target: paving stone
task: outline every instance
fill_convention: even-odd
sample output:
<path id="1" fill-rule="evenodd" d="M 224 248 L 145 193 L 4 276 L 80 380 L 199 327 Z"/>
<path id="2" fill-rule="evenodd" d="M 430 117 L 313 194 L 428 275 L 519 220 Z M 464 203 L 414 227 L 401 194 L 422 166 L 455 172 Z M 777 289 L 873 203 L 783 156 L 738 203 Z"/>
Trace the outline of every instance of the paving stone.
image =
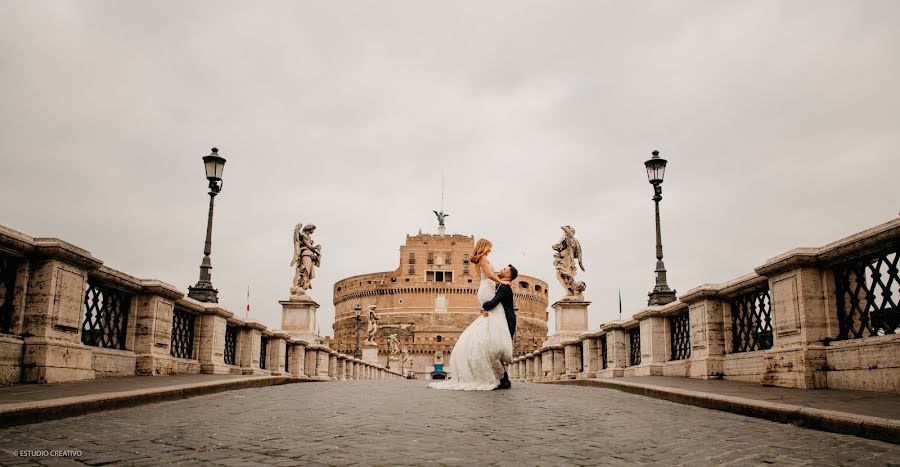
<path id="1" fill-rule="evenodd" d="M 236 466 L 253 465 L 504 465 L 823 465 L 890 465 L 900 459 L 900 446 L 844 435 L 822 432 L 600 388 L 520 383 L 505 392 L 465 392 L 428 390 L 422 381 L 357 382 L 300 384 L 240 390 L 93 414 L 0 430 L 0 463 L 31 462 L 58 465 L 77 461 L 94 465 L 210 464 Z M 22 459 L 10 454 L 19 449 L 77 449 L 84 452 L 81 459 Z"/>

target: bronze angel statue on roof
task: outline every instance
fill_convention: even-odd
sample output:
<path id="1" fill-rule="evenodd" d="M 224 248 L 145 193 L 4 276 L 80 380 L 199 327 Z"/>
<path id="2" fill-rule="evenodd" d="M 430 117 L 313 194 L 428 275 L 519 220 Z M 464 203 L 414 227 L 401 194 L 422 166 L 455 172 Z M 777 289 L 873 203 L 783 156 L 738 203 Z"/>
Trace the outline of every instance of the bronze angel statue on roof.
<path id="1" fill-rule="evenodd" d="M 567 292 L 563 300 L 583 300 L 583 292 L 586 287 L 584 282 L 576 281 L 575 278 L 579 266 L 582 271 L 585 271 L 582 260 L 582 251 L 580 243 L 575 237 L 575 229 L 569 225 L 561 227 L 564 234 L 561 240 L 551 247 L 555 250 L 554 259 L 554 266 L 557 272 L 557 278 Z"/>
<path id="2" fill-rule="evenodd" d="M 445 214 L 442 209 L 439 213 L 439 211 L 433 211 L 437 218 L 439 225 L 439 227 L 444 227 L 445 225 L 445 218 L 450 216 L 448 215 L 450 214 Z"/>

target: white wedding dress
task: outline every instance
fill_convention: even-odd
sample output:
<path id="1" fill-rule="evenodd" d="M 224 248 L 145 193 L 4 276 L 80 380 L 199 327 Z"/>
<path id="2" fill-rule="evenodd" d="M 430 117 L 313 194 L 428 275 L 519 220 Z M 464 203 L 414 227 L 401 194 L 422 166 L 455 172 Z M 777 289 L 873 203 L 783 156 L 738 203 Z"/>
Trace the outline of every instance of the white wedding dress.
<path id="1" fill-rule="evenodd" d="M 488 317 L 478 316 L 461 334 L 450 355 L 450 365 L 451 379 L 441 382 L 431 383 L 428 387 L 436 389 L 467 390 L 492 390 L 498 386 L 505 371 L 501 363 L 510 363 L 512 359 L 512 342 L 503 306 L 498 304 L 494 309 L 488 311 Z M 496 284 L 488 278 L 483 278 L 480 283 L 477 296 L 480 304 L 490 301 L 495 295 Z"/>

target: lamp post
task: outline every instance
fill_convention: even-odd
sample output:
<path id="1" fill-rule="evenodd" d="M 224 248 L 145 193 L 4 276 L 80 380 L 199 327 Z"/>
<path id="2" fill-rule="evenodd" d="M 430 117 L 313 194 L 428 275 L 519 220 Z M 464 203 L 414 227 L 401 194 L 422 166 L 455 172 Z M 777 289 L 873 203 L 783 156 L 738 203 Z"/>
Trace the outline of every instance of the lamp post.
<path id="1" fill-rule="evenodd" d="M 202 302 L 218 303 L 217 290 L 212 287 L 210 270 L 212 269 L 210 257 L 211 251 L 211 233 L 213 222 L 214 198 L 221 191 L 223 183 L 222 174 L 226 160 L 218 155 L 218 148 L 212 148 L 211 153 L 203 158 L 207 178 L 209 182 L 209 191 L 210 199 L 204 255 L 200 268 L 200 275 L 197 284 L 193 287 L 188 287 L 189 291 L 188 296 Z"/>
<path id="2" fill-rule="evenodd" d="M 356 333 L 356 348 L 354 352 L 354 358 L 361 359 L 362 355 L 360 347 L 360 338 L 359 334 L 361 319 L 361 307 L 358 303 L 354 308 L 355 313 Z"/>
<path id="3" fill-rule="evenodd" d="M 663 181 L 665 169 L 667 161 L 659 157 L 659 151 L 655 150 L 652 153 L 652 158 L 646 161 L 645 165 L 649 181 L 654 186 L 654 197 L 652 198 L 655 203 L 656 237 L 656 254 L 657 260 L 655 272 L 656 272 L 656 283 L 653 289 L 648 295 L 649 296 L 648 305 L 664 305 L 673 302 L 676 298 L 676 292 L 670 289 L 666 280 L 666 271 L 663 260 L 663 251 L 662 247 L 659 208 L 659 204 L 662 198 L 661 194 L 662 192 L 661 185 Z"/>

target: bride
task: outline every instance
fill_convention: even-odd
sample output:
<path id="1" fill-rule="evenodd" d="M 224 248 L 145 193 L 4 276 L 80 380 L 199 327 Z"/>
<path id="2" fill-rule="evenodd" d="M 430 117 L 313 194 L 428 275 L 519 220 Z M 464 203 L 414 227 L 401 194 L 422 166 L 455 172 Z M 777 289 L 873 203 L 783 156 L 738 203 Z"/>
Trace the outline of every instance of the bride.
<path id="1" fill-rule="evenodd" d="M 503 308 L 498 307 L 476 318 L 461 334 L 450 355 L 451 380 L 428 384 L 430 388 L 460 390 L 492 390 L 497 387 L 504 372 L 501 362 L 512 362 L 512 341 Z M 492 269 L 488 256 L 492 249 L 492 243 L 485 239 L 479 239 L 470 259 L 481 279 L 477 295 L 479 303 L 483 304 L 494 298 L 497 285 L 510 283 L 501 279 Z"/>

